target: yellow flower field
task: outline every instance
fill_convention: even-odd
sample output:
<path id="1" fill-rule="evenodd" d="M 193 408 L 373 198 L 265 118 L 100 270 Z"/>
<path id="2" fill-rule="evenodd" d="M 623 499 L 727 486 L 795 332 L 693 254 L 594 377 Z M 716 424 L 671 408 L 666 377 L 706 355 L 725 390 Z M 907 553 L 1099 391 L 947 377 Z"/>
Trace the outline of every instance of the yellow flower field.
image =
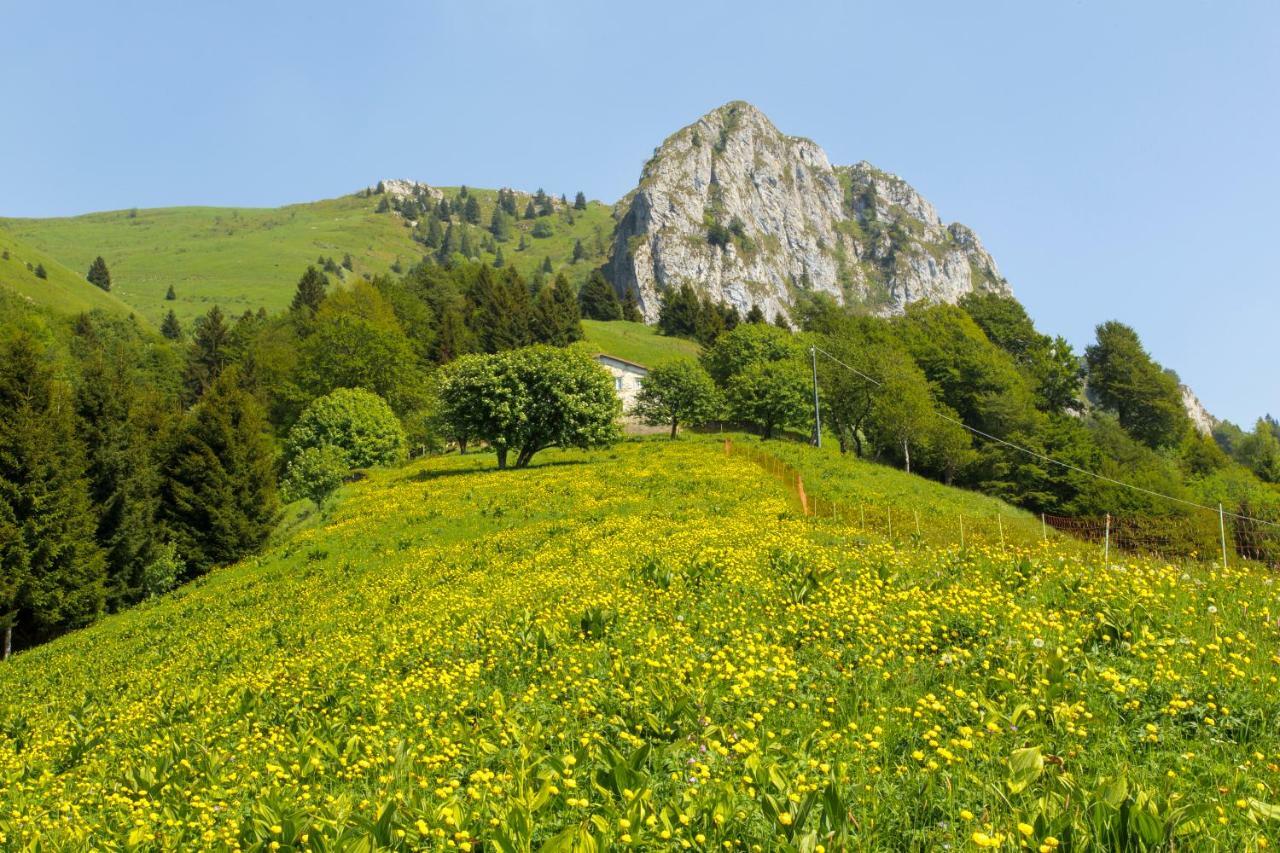
<path id="1" fill-rule="evenodd" d="M 800 518 L 780 485 L 754 464 L 697 440 L 632 442 L 603 453 L 545 453 L 531 470 L 495 472 L 491 457 L 445 457 L 382 473 L 349 487 L 332 518 L 276 550 L 0 665 L 0 849 L 487 850 L 724 849 L 829 851 L 846 849 L 1253 850 L 1280 836 L 1280 606 L 1272 576 L 1251 569 L 1124 562 L 1107 568 L 1067 542 L 957 547 L 883 540 L 837 520 Z"/>

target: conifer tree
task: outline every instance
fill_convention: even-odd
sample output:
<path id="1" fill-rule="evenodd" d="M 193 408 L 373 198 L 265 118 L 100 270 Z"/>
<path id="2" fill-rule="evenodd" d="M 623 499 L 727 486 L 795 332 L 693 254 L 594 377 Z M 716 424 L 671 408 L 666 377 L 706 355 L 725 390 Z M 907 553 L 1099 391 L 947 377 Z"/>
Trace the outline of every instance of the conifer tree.
<path id="1" fill-rule="evenodd" d="M 579 305 L 582 317 L 595 320 L 618 320 L 622 318 L 622 308 L 615 291 L 599 270 L 594 270 L 583 286 L 579 295 Z"/>
<path id="2" fill-rule="evenodd" d="M 188 399 L 194 401 L 211 388 L 231 360 L 231 332 L 219 307 L 215 305 L 207 314 L 197 319 L 194 326 L 193 338 L 187 361 L 185 382 Z"/>
<path id="3" fill-rule="evenodd" d="M 459 245 L 459 252 L 466 258 L 471 259 L 475 254 L 474 248 L 472 244 L 469 228 L 463 226 L 461 230 L 461 237 Z"/>
<path id="4" fill-rule="evenodd" d="M 575 196 L 574 209 L 579 210 L 587 210 L 587 202 L 585 194 L 580 190 Z"/>
<path id="5" fill-rule="evenodd" d="M 530 331 L 532 301 L 528 286 L 513 269 L 495 273 L 488 265 L 480 268 L 468 295 L 470 307 L 470 327 L 480 351 L 492 353 L 525 346 L 532 342 Z"/>
<path id="6" fill-rule="evenodd" d="M 176 300 L 176 292 L 173 284 L 169 285 L 167 290 L 165 296 L 166 301 L 172 301 Z"/>
<path id="7" fill-rule="evenodd" d="M 746 317 L 746 322 L 752 324 L 762 324 L 766 322 L 766 318 L 764 313 L 758 303 L 753 303 Z"/>
<path id="8" fill-rule="evenodd" d="M 183 334 L 182 326 L 174 311 L 171 308 L 167 313 L 160 327 L 161 334 L 167 339 L 171 341 L 181 341 Z"/>
<path id="9" fill-rule="evenodd" d="M 634 289 L 628 287 L 624 294 L 621 305 L 622 319 L 631 322 L 643 322 L 643 317 L 639 308 Z"/>
<path id="10" fill-rule="evenodd" d="M 89 500 L 85 458 L 75 432 L 73 408 L 67 391 L 56 381 L 36 342 L 23 334 L 0 345 L 0 628 L 3 632 L 3 652 L 6 656 L 14 643 L 25 646 L 90 622 L 102 611 L 105 597 L 104 558 L 94 539 L 95 518 Z"/>
<path id="11" fill-rule="evenodd" d="M 505 265 L 505 259 L 501 247 L 497 247 L 496 250 L 493 265 L 495 269 L 502 269 Z"/>
<path id="12" fill-rule="evenodd" d="M 448 198 L 442 197 L 437 206 L 437 217 L 444 222 L 448 223 L 451 219 L 451 210 Z"/>
<path id="13" fill-rule="evenodd" d="M 252 396 L 239 388 L 235 369 L 224 372 L 182 422 L 164 470 L 161 511 L 189 575 L 203 574 L 215 566 L 228 564 L 260 548 L 274 527 L 278 508 L 274 454 L 262 408 Z"/>
<path id="14" fill-rule="evenodd" d="M 473 195 L 468 195 L 465 204 L 463 212 L 464 219 L 468 224 L 478 225 L 481 220 L 481 215 L 480 206 L 477 197 Z"/>
<path id="15" fill-rule="evenodd" d="M 539 293 L 534 307 L 533 322 L 533 338 L 537 342 L 560 346 L 565 346 L 583 338 L 581 315 L 573 287 L 563 273 L 557 275 L 552 286 L 543 288 Z"/>
<path id="16" fill-rule="evenodd" d="M 576 240 L 575 241 L 572 252 L 572 262 L 576 263 L 582 260 L 586 257 L 586 251 L 580 239 Z"/>
<path id="17" fill-rule="evenodd" d="M 437 259 L 439 263 L 446 264 L 452 255 L 460 251 L 460 245 L 458 236 L 454 225 L 450 223 L 445 231 L 444 236 L 437 254 Z"/>
<path id="18" fill-rule="evenodd" d="M 86 277 L 88 281 L 103 290 L 109 292 L 111 288 L 111 277 L 105 261 L 102 256 L 98 256 L 92 263 L 89 269 Z"/>
<path id="19" fill-rule="evenodd" d="M 442 245 L 444 238 L 444 232 L 438 215 L 433 213 L 428 219 L 427 226 L 426 245 L 430 248 L 437 249 Z"/>
<path id="20" fill-rule="evenodd" d="M 304 312 L 308 315 L 313 315 L 323 301 L 327 292 L 328 282 L 327 277 L 313 266 L 308 266 L 297 284 L 295 294 L 291 303 L 291 310 L 298 312 Z"/>
<path id="21" fill-rule="evenodd" d="M 527 204 L 522 217 L 527 220 L 535 219 L 537 214 L 535 208 L 532 198 Z"/>
<path id="22" fill-rule="evenodd" d="M 140 389 L 132 372 L 140 359 L 122 342 L 111 348 L 96 348 L 85 363 L 75 395 L 76 414 L 88 464 L 89 495 L 97 514 L 96 538 L 106 557 L 106 606 L 113 611 L 146 597 L 147 567 L 158 558 L 163 544 L 158 516 L 159 500 L 158 443 L 168 420 L 154 395 Z"/>
<path id="23" fill-rule="evenodd" d="M 353 259 L 350 253 L 345 253 L 342 262 L 342 267 L 348 271 L 353 271 Z"/>
<path id="24" fill-rule="evenodd" d="M 42 263 L 37 263 L 34 269 L 34 273 L 37 278 L 43 279 L 47 279 L 47 272 Z"/>
<path id="25" fill-rule="evenodd" d="M 524 252 L 523 251 L 527 250 L 529 244 L 528 241 L 527 236 L 522 230 L 516 251 Z"/>
<path id="26" fill-rule="evenodd" d="M 549 256 L 544 256 L 544 260 L 541 266 L 541 271 L 544 273 L 549 274 L 553 272 L 552 264 Z"/>

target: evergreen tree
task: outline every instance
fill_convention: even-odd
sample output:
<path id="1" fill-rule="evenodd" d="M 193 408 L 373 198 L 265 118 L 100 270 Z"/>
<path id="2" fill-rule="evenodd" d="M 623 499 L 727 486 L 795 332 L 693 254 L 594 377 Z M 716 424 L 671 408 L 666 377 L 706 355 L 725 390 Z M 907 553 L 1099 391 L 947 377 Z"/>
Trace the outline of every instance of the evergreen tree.
<path id="1" fill-rule="evenodd" d="M 642 322 L 643 318 L 636 299 L 636 294 L 634 289 L 628 287 L 624 293 L 621 306 L 622 319 L 631 322 Z"/>
<path id="2" fill-rule="evenodd" d="M 582 260 L 586 257 L 586 251 L 580 239 L 576 240 L 575 241 L 572 252 L 572 263 L 576 263 Z"/>
<path id="3" fill-rule="evenodd" d="M 97 513 L 96 538 L 106 557 L 106 606 L 113 611 L 142 599 L 147 593 L 147 568 L 159 558 L 163 544 L 158 516 L 159 496 L 158 446 L 168 422 L 158 399 L 139 388 L 133 371 L 140 360 L 124 343 L 109 347 L 94 348 L 84 366 L 74 399 L 80 434 L 87 454 L 90 498 Z"/>
<path id="4" fill-rule="evenodd" d="M 188 398 L 193 401 L 203 395 L 217 380 L 230 361 L 231 353 L 231 332 L 219 307 L 215 305 L 207 314 L 197 319 L 194 326 L 193 338 L 187 359 L 185 382 Z"/>
<path id="5" fill-rule="evenodd" d="M 189 575 L 203 574 L 213 567 L 228 564 L 260 548 L 274 527 L 278 508 L 274 454 L 262 408 L 252 396 L 239 388 L 235 369 L 224 372 L 183 421 L 165 467 L 161 510 Z"/>
<path id="6" fill-rule="evenodd" d="M 167 313 L 160 327 L 161 334 L 167 339 L 173 341 L 181 341 L 183 334 L 182 326 L 174 311 L 171 308 Z"/>
<path id="7" fill-rule="evenodd" d="M 172 301 L 176 300 L 176 292 L 173 284 L 169 285 L 164 298 L 168 301 Z"/>
<path id="8" fill-rule="evenodd" d="M 345 253 L 342 262 L 342 267 L 348 271 L 353 271 L 353 258 L 349 253 Z"/>
<path id="9" fill-rule="evenodd" d="M 753 303 L 751 308 L 748 313 L 746 318 L 746 322 L 752 324 L 762 324 L 766 322 L 766 318 L 764 312 L 757 303 Z"/>
<path id="10" fill-rule="evenodd" d="M 47 272 L 42 263 L 37 263 L 34 269 L 35 276 L 40 279 L 47 279 Z"/>
<path id="11" fill-rule="evenodd" d="M 685 281 L 679 288 L 666 290 L 661 294 L 659 311 L 658 328 L 661 334 L 670 336 L 693 337 L 697 335 L 700 323 L 701 302 L 696 292 L 690 284 Z"/>
<path id="12" fill-rule="evenodd" d="M 437 256 L 438 263 L 447 264 L 452 255 L 461 251 L 460 241 L 454 225 L 451 222 L 445 231 Z"/>
<path id="13" fill-rule="evenodd" d="M 495 269 L 502 269 L 505 265 L 505 259 L 501 247 L 497 247 L 493 264 Z"/>
<path id="14" fill-rule="evenodd" d="M 452 361 L 461 355 L 474 350 L 474 338 L 466 323 L 462 311 L 453 306 L 449 306 L 440 315 L 431 354 L 433 360 L 439 364 L 444 364 Z"/>
<path id="15" fill-rule="evenodd" d="M 477 198 L 473 195 L 468 195 L 464 206 L 463 215 L 465 221 L 470 224 L 477 225 L 481 222 L 481 215 L 480 206 Z"/>
<path id="16" fill-rule="evenodd" d="M 472 243 L 469 228 L 463 226 L 461 230 L 461 237 L 459 245 L 459 251 L 465 258 L 470 259 L 476 255 Z"/>
<path id="17" fill-rule="evenodd" d="M 442 197 L 437 207 L 437 218 L 446 223 L 450 222 L 451 218 L 451 209 L 448 199 Z"/>
<path id="18" fill-rule="evenodd" d="M 783 329 L 790 330 L 791 326 L 784 314 L 780 311 L 775 314 L 774 321 L 774 325 Z"/>
<path id="19" fill-rule="evenodd" d="M 479 271 L 468 295 L 470 310 L 470 327 L 480 351 L 493 353 L 525 346 L 533 342 L 530 327 L 532 316 L 532 301 L 529 289 L 517 273 L 510 269 L 499 273 L 484 265 Z"/>
<path id="20" fill-rule="evenodd" d="M 522 230 L 516 251 L 524 252 L 523 251 L 527 250 L 529 244 L 528 241 L 527 236 Z"/>
<path id="21" fill-rule="evenodd" d="M 554 283 L 551 287 L 544 287 L 539 293 L 534 307 L 532 323 L 532 336 L 536 342 L 560 346 L 565 346 L 583 338 L 579 307 L 573 287 L 564 275 L 556 275 Z"/>
<path id="22" fill-rule="evenodd" d="M 295 293 L 290 308 L 296 312 L 304 312 L 309 316 L 315 313 L 324 299 L 327 291 L 328 283 L 327 277 L 313 266 L 308 266 L 297 284 Z"/>
<path id="23" fill-rule="evenodd" d="M 494 239 L 503 242 L 510 241 L 513 227 L 511 217 L 500 207 L 495 207 L 490 223 L 489 230 Z"/>
<path id="24" fill-rule="evenodd" d="M 0 345 L 0 626 L 5 656 L 13 644 L 25 646 L 90 622 L 102 611 L 105 598 L 104 558 L 94 539 L 95 517 L 89 502 L 85 457 L 75 432 L 73 409 L 68 393 L 55 379 L 36 342 L 22 334 Z"/>
<path id="25" fill-rule="evenodd" d="M 530 220 L 536 218 L 536 212 L 533 200 L 530 200 L 527 204 L 523 214 L 523 219 Z"/>
<path id="26" fill-rule="evenodd" d="M 427 229 L 426 244 L 429 248 L 438 249 L 442 244 L 444 240 L 444 232 L 438 215 L 433 214 L 428 218 Z"/>
<path id="27" fill-rule="evenodd" d="M 609 321 L 622 319 L 622 310 L 616 293 L 599 270 L 594 270 L 584 284 L 579 294 L 579 305 L 582 317 L 589 319 Z"/>
<path id="28" fill-rule="evenodd" d="M 111 289 L 111 277 L 105 261 L 102 256 L 98 256 L 92 263 L 89 269 L 86 277 L 88 281 L 103 290 L 109 292 Z"/>
<path id="29" fill-rule="evenodd" d="M 552 264 L 549 256 L 544 256 L 544 261 L 542 262 L 541 269 L 542 273 L 551 274 L 553 270 Z"/>
<path id="30" fill-rule="evenodd" d="M 1130 327 L 1114 321 L 1100 324 L 1096 329 L 1097 342 L 1087 348 L 1088 388 L 1103 406 L 1116 412 L 1121 425 L 1129 434 L 1151 447 L 1175 447 L 1190 429 L 1190 422 L 1182 402 L 1178 381 L 1158 365 L 1144 349 L 1136 332 Z"/>
<path id="31" fill-rule="evenodd" d="M 574 209 L 579 210 L 587 210 L 587 202 L 585 194 L 580 190 L 575 196 Z"/>

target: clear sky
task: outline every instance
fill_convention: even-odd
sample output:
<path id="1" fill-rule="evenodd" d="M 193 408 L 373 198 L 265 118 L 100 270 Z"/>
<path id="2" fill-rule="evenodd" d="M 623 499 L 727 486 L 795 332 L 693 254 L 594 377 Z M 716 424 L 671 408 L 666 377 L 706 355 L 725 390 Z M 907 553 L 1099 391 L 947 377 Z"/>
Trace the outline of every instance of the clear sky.
<path id="1" fill-rule="evenodd" d="M 1214 413 L 1247 424 L 1266 410 L 1280 415 L 1280 238 L 1274 213 L 1280 190 L 1280 2 L 1098 2 L 919 3 L 480 2 L 50 2 L 0 4 L 6 48 L 0 53 L 0 215 L 60 215 L 104 209 L 192 204 L 272 205 L 335 196 L 395 175 L 437 183 L 575 192 L 612 202 L 633 187 L 643 162 L 666 135 L 729 99 L 753 101 L 785 132 L 817 140 L 836 164 L 868 161 L 903 176 L 935 204 L 944 219 L 965 222 L 977 231 L 1042 329 L 1084 347 L 1098 321 L 1116 318 L 1135 326 L 1157 359 L 1178 371 Z"/>

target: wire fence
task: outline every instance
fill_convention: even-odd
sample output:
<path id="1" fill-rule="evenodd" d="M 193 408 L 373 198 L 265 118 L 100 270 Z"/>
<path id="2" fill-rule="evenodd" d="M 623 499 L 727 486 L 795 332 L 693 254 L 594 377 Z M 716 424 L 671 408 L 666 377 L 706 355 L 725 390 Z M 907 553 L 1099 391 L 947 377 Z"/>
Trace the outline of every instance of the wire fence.
<path id="1" fill-rule="evenodd" d="M 762 449 L 725 438 L 725 454 L 751 460 L 784 485 L 795 508 L 806 516 L 829 519 L 863 532 L 887 537 L 892 542 L 1006 549 L 1054 540 L 1096 550 L 1104 562 L 1127 554 L 1157 558 L 1176 563 L 1194 561 L 1228 562 L 1253 561 L 1280 569 L 1280 537 L 1273 530 L 1238 517 L 1127 515 L 1094 517 L 966 512 L 942 513 L 933 509 L 884 502 L 838 500 L 806 490 L 802 472 Z"/>

